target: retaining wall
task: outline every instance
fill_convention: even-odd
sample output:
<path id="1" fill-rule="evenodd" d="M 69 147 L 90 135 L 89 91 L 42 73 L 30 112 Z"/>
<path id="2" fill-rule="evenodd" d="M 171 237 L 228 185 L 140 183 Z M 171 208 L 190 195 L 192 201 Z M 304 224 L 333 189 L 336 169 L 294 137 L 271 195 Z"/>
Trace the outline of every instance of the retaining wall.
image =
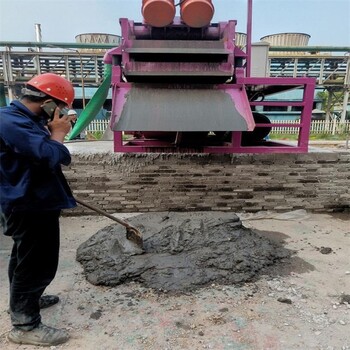
<path id="1" fill-rule="evenodd" d="M 264 210 L 285 211 L 304 209 L 313 212 L 346 211 L 350 210 L 350 152 L 345 152 L 331 153 L 285 154 L 259 155 L 255 154 L 215 155 L 202 154 L 198 155 L 182 154 L 116 154 L 112 153 L 96 154 L 73 154 L 72 164 L 63 170 L 75 194 L 86 201 L 99 206 L 110 213 L 121 212 L 180 211 L 191 211 L 208 210 L 242 212 L 255 212 Z M 65 211 L 65 215 L 91 214 L 91 211 L 80 206 L 72 210 Z"/>

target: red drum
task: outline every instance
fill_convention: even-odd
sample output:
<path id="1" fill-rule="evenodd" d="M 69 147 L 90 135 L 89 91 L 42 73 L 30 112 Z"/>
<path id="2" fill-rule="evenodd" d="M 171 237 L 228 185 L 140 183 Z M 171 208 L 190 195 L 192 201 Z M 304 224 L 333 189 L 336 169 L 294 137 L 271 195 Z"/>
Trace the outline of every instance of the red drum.
<path id="1" fill-rule="evenodd" d="M 209 25 L 213 17 L 214 13 L 214 7 L 211 0 L 186 0 L 181 3 L 181 18 L 184 23 L 189 26 L 195 28 L 201 28 Z"/>
<path id="2" fill-rule="evenodd" d="M 172 23 L 176 12 L 174 0 L 143 0 L 142 5 L 142 14 L 146 23 L 152 26 L 157 27 L 164 27 Z"/>

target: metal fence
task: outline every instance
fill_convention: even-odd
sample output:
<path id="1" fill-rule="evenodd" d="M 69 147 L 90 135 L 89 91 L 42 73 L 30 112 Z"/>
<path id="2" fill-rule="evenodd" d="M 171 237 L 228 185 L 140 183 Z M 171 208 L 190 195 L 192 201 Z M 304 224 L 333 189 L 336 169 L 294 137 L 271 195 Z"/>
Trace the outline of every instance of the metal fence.
<path id="1" fill-rule="evenodd" d="M 86 132 L 95 133 L 102 132 L 102 133 L 106 130 L 109 125 L 109 120 L 94 120 L 87 126 L 86 131 Z"/>
<path id="2" fill-rule="evenodd" d="M 310 129 L 310 134 L 333 134 L 331 135 L 340 134 L 346 134 L 350 133 L 350 121 L 341 122 L 335 119 L 330 121 L 322 120 L 312 121 Z M 298 134 L 298 127 L 284 127 L 278 126 L 280 127 L 273 127 L 271 133 L 272 134 Z M 278 121 L 278 123 L 299 124 L 298 120 L 293 121 Z"/>
<path id="3" fill-rule="evenodd" d="M 310 131 L 311 134 L 350 134 L 350 121 L 341 122 L 336 120 L 328 121 L 321 120 L 317 121 L 312 121 Z M 106 130 L 109 125 L 109 120 L 93 120 L 86 129 L 87 132 L 94 133 L 102 133 Z M 280 127 L 273 127 L 271 133 L 274 134 L 298 134 L 298 127 Z M 300 121 L 278 121 L 278 123 L 298 124 Z"/>

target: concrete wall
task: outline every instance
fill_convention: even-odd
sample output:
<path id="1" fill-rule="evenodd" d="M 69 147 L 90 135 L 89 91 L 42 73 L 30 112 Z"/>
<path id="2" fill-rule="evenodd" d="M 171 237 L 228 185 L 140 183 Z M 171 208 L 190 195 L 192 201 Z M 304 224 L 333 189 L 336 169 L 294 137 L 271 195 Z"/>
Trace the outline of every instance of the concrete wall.
<path id="1" fill-rule="evenodd" d="M 332 153 L 286 154 L 251 155 L 245 154 L 234 155 L 142 154 L 115 154 L 111 153 L 83 155 L 75 154 L 71 166 L 63 169 L 74 193 L 81 198 L 110 212 L 141 212 L 173 210 L 177 211 L 212 210 L 240 212 L 254 212 L 264 210 L 288 211 L 298 209 L 303 209 L 316 212 L 350 210 L 350 152 L 345 152 Z M 65 212 L 69 215 L 92 213 L 80 206 L 70 211 Z"/>

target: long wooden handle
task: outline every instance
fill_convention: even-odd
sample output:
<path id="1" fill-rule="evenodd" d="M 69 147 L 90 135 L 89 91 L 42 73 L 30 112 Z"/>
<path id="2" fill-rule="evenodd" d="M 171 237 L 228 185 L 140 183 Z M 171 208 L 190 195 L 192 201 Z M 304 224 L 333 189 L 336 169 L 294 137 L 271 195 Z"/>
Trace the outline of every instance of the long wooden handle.
<path id="1" fill-rule="evenodd" d="M 105 211 L 86 202 L 76 197 L 75 198 L 76 202 L 104 216 L 109 218 L 114 221 L 122 225 L 128 229 L 133 227 L 128 224 L 128 223 L 111 215 Z"/>

